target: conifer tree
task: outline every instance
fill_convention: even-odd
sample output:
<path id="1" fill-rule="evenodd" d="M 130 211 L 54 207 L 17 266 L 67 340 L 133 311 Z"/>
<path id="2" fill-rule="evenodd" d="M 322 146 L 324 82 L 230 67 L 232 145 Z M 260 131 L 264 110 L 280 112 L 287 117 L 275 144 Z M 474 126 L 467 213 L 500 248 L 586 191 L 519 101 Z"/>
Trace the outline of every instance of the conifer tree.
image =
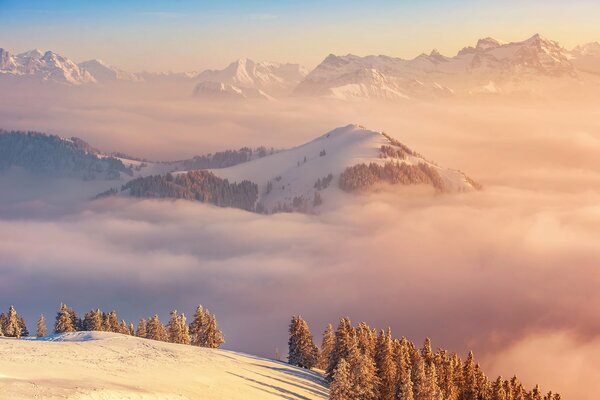
<path id="1" fill-rule="evenodd" d="M 357 327 L 355 331 L 355 335 L 357 340 L 357 345 L 360 352 L 372 358 L 374 357 L 376 341 L 376 332 L 371 329 L 365 322 L 360 322 Z"/>
<path id="2" fill-rule="evenodd" d="M 530 391 L 528 398 L 530 399 L 528 400 L 543 400 L 541 392 L 538 384 Z"/>
<path id="3" fill-rule="evenodd" d="M 206 319 L 206 314 L 202 306 L 198 305 L 196 309 L 192 323 L 190 325 L 189 329 L 191 344 L 197 346 L 202 346 L 202 339 L 204 335 L 203 330 L 207 323 Z"/>
<path id="4" fill-rule="evenodd" d="M 215 315 L 206 310 L 206 316 L 205 325 L 202 332 L 201 341 L 203 347 L 214 348 L 218 348 L 225 342 L 223 334 L 218 327 L 218 324 Z"/>
<path id="5" fill-rule="evenodd" d="M 136 335 L 137 337 L 146 338 L 147 336 L 146 324 L 146 320 L 141 318 L 138 324 Z"/>
<path id="6" fill-rule="evenodd" d="M 4 336 L 4 329 L 6 322 L 6 316 L 4 313 L 0 313 L 0 336 Z"/>
<path id="7" fill-rule="evenodd" d="M 159 319 L 156 313 L 152 318 L 150 318 L 148 322 L 146 327 L 147 331 L 147 338 L 160 341 L 168 341 L 168 335 L 165 327 Z"/>
<path id="8" fill-rule="evenodd" d="M 181 343 L 183 344 L 187 344 L 187 345 L 191 344 L 191 340 L 190 335 L 189 328 L 187 324 L 187 319 L 184 313 L 182 313 L 179 317 L 179 323 L 182 334 L 181 335 Z"/>
<path id="9" fill-rule="evenodd" d="M 131 336 L 135 336 L 135 327 L 133 323 L 130 323 L 128 329 L 128 334 Z"/>
<path id="10" fill-rule="evenodd" d="M 507 394 L 505 388 L 505 383 L 502 378 L 503 377 L 499 376 L 494 383 L 492 387 L 492 400 L 507 400 Z"/>
<path id="11" fill-rule="evenodd" d="M 73 319 L 73 315 L 71 311 L 67 305 L 63 303 L 60 307 L 57 313 L 55 325 L 55 330 L 54 328 L 55 333 L 60 333 L 75 332 L 76 330 Z"/>
<path id="12" fill-rule="evenodd" d="M 333 373 L 339 361 L 343 358 L 349 362 L 349 357 L 350 349 L 355 345 L 354 332 L 349 318 L 342 318 L 336 330 L 334 347 L 331 353 L 329 363 L 326 372 L 329 380 L 333 379 Z"/>
<path id="13" fill-rule="evenodd" d="M 358 400 L 377 400 L 379 395 L 378 388 L 380 383 L 376 373 L 375 361 L 367 354 L 362 354 L 357 344 L 351 348 L 349 356 L 349 362 L 351 366 L 351 380 L 353 384 L 353 388 L 354 398 Z"/>
<path id="14" fill-rule="evenodd" d="M 117 314 L 115 310 L 112 310 L 111 312 L 106 315 L 105 327 L 108 332 L 119 333 L 121 332 L 121 326 L 119 322 Z"/>
<path id="15" fill-rule="evenodd" d="M 409 349 L 406 343 L 406 339 L 403 338 L 399 344 L 399 351 L 397 355 L 398 359 L 397 366 L 398 372 L 397 376 L 396 393 L 395 399 L 399 400 L 414 400 L 414 395 L 412 377 L 412 369 L 410 363 Z"/>
<path id="16" fill-rule="evenodd" d="M 19 323 L 21 330 L 20 336 L 23 337 L 27 337 L 29 336 L 29 332 L 26 325 L 26 322 L 22 316 L 19 316 Z"/>
<path id="17" fill-rule="evenodd" d="M 329 400 L 352 400 L 355 395 L 353 391 L 353 383 L 350 374 L 350 367 L 347 361 L 342 357 L 333 373 L 333 378 L 330 387 L 330 393 Z"/>
<path id="18" fill-rule="evenodd" d="M 187 327 L 185 315 L 178 315 L 176 310 L 171 311 L 171 317 L 167 327 L 168 332 L 169 336 L 169 340 L 173 343 L 186 344 L 190 344 L 189 331 Z"/>
<path id="19" fill-rule="evenodd" d="M 47 330 L 46 325 L 45 318 L 43 314 L 41 314 L 37 322 L 37 330 L 36 335 L 38 338 L 45 337 L 47 334 Z"/>
<path id="20" fill-rule="evenodd" d="M 119 328 L 118 333 L 124 334 L 128 334 L 129 333 L 129 329 L 127 324 L 125 320 L 121 320 L 120 325 L 119 323 Z"/>
<path id="21" fill-rule="evenodd" d="M 315 366 L 317 359 L 317 349 L 313 342 L 312 333 L 311 335 L 307 322 L 300 316 L 293 316 L 290 324 L 289 333 L 290 335 L 288 343 L 289 348 L 288 355 L 288 362 L 293 365 L 300 366 L 300 367 L 310 369 Z"/>
<path id="22" fill-rule="evenodd" d="M 84 315 L 83 326 L 84 330 L 89 331 L 100 331 L 104 330 L 103 321 L 103 317 L 102 313 L 99 309 L 89 311 L 89 312 Z"/>
<path id="23" fill-rule="evenodd" d="M 382 330 L 378 336 L 375 351 L 375 359 L 377 375 L 380 381 L 379 392 L 379 400 L 394 400 L 395 394 L 395 390 L 397 370 L 396 363 L 394 362 L 393 345 L 391 331 L 388 330 L 387 334 Z"/>
<path id="24" fill-rule="evenodd" d="M 469 352 L 467 359 L 464 364 L 463 368 L 461 398 L 463 400 L 469 400 L 476 399 L 478 395 L 478 384 L 476 374 L 476 364 L 475 364 L 473 352 Z"/>
<path id="25" fill-rule="evenodd" d="M 430 392 L 429 394 L 428 388 L 426 372 L 424 359 L 419 351 L 413 349 L 412 354 L 412 374 L 413 384 L 414 400 L 434 400 L 429 398 Z M 474 400 L 475 398 L 471 399 Z"/>
<path id="26" fill-rule="evenodd" d="M 318 368 L 322 369 L 326 369 L 329 363 L 329 359 L 333 350 L 335 341 L 332 324 L 329 324 L 323 334 L 321 347 L 319 354 L 319 359 L 317 365 Z"/>
<path id="27" fill-rule="evenodd" d="M 19 338 L 22 334 L 22 326 L 20 318 L 13 305 L 11 305 L 7 314 L 3 329 L 4 336 L 9 337 L 14 337 Z"/>

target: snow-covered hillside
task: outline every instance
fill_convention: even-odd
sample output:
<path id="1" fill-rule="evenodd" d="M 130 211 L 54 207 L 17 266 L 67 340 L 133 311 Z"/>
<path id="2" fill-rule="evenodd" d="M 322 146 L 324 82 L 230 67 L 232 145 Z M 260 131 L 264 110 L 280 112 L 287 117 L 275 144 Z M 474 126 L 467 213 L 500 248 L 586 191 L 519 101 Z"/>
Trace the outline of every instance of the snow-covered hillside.
<path id="1" fill-rule="evenodd" d="M 205 82 L 210 82 L 212 87 L 217 84 L 230 88 L 232 87 L 239 92 L 246 92 L 253 91 L 255 94 L 259 92 L 271 96 L 277 96 L 289 94 L 306 75 L 306 71 L 302 67 L 297 64 L 283 64 L 271 62 L 255 62 L 249 59 L 242 58 L 228 65 L 225 69 L 219 70 L 208 70 L 203 72 L 198 75 L 197 79 L 199 83 L 195 89 L 195 95 L 200 96 L 206 94 L 214 96 L 216 91 L 208 91 L 204 90 L 206 86 Z M 230 91 L 221 91 L 226 97 Z M 245 96 L 243 97 L 256 97 L 258 96 Z"/>
<path id="2" fill-rule="evenodd" d="M 311 209 L 318 206 L 319 200 L 315 201 L 315 197 L 325 202 L 328 195 L 340 190 L 339 185 L 340 176 L 347 168 L 362 164 L 375 164 L 382 167 L 389 163 L 417 166 L 423 164 L 431 168 L 441 179 L 444 191 L 451 192 L 470 191 L 476 189 L 477 185 L 460 171 L 440 167 L 424 158 L 383 133 L 369 130 L 359 125 L 350 125 L 335 129 L 312 141 L 300 146 L 228 168 L 211 170 L 215 175 L 233 182 L 250 181 L 259 185 L 259 202 L 268 212 L 283 209 Z M 410 181 L 411 177 L 405 182 L 398 182 L 408 184 L 421 182 Z"/>
<path id="3" fill-rule="evenodd" d="M 479 40 L 475 47 L 466 47 L 453 57 L 445 57 L 435 50 L 428 54 L 423 54 L 411 60 L 407 60 L 385 56 L 370 56 L 362 57 L 353 55 L 339 56 L 331 54 L 320 64 L 300 83 L 295 91 L 297 95 L 314 96 L 323 96 L 346 100 L 370 98 L 381 99 L 399 99 L 446 96 L 455 94 L 496 93 L 503 91 L 524 90 L 531 81 L 548 78 L 564 77 L 573 78 L 576 73 L 571 54 L 556 42 L 536 34 L 529 39 L 519 42 L 506 43 L 489 37 Z"/>
<path id="4" fill-rule="evenodd" d="M 245 99 L 250 98 L 271 99 L 271 97 L 261 90 L 256 88 L 239 87 L 228 83 L 209 81 L 205 81 L 198 83 L 194 89 L 194 96 L 211 99 Z"/>
<path id="5" fill-rule="evenodd" d="M 128 72 L 107 64 L 101 60 L 94 59 L 79 63 L 78 66 L 89 72 L 94 77 L 97 82 L 106 83 L 120 81 L 127 81 L 136 82 L 143 81 L 143 78 L 137 74 Z"/>
<path id="6" fill-rule="evenodd" d="M 78 332 L 52 336 L 45 340 L 32 340 L 0 338 L 0 398 L 15 400 L 45 399 L 108 400 L 138 399 L 149 400 L 236 400 L 299 399 L 306 400 L 327 399 L 328 391 L 325 381 L 318 373 L 297 368 L 284 363 L 229 351 L 204 348 L 160 342 L 123 335 L 103 332 Z"/>

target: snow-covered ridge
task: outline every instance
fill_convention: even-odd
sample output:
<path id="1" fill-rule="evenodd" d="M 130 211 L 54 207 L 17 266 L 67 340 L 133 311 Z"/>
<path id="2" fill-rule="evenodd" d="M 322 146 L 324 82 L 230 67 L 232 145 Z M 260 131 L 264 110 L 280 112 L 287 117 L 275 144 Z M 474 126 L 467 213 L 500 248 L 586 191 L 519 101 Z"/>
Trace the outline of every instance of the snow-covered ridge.
<path id="1" fill-rule="evenodd" d="M 268 212 L 296 209 L 307 211 L 319 206 L 319 200 L 324 201 L 330 195 L 335 196 L 340 190 L 338 186 L 340 176 L 347 168 L 362 164 L 375 164 L 383 167 L 388 163 L 403 164 L 410 166 L 426 165 L 436 172 L 443 181 L 444 191 L 451 192 L 471 191 L 477 189 L 477 185 L 460 171 L 440 167 L 407 148 L 384 133 L 370 130 L 356 124 L 351 124 L 331 131 L 303 145 L 279 152 L 265 157 L 224 169 L 211 170 L 216 176 L 227 179 L 232 182 L 250 181 L 259 185 L 259 206 Z M 388 153 L 383 152 L 384 147 Z"/>
<path id="2" fill-rule="evenodd" d="M 0 338 L 0 397 L 13 400 L 22 400 L 35 398 L 54 399 L 63 398 L 83 400 L 107 399 L 186 400 L 198 399 L 209 400 L 280 400 L 283 396 L 309 400 L 328 399 L 327 383 L 319 373 L 298 368 L 276 361 L 230 351 L 161 342 L 124 335 L 101 332 L 76 332 L 51 336 L 45 340 L 31 340 Z"/>
<path id="3" fill-rule="evenodd" d="M 295 92 L 297 95 L 323 96 L 346 100 L 359 98 L 400 99 L 475 93 L 490 83 L 496 88 L 509 87 L 516 82 L 526 82 L 543 77 L 574 77 L 577 71 L 571 61 L 572 55 L 558 43 L 536 34 L 527 40 L 509 43 L 489 37 L 479 40 L 475 47 L 464 47 L 455 57 L 445 57 L 436 50 L 409 60 L 385 56 L 368 56 L 362 57 L 350 54 L 345 56 L 329 55 L 299 84 Z"/>

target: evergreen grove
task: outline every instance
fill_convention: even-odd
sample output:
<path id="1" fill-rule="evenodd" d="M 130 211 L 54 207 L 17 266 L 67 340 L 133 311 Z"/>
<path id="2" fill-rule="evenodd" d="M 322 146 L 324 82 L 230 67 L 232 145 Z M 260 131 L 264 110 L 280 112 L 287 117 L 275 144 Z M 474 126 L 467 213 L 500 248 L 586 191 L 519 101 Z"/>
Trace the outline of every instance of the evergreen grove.
<path id="1" fill-rule="evenodd" d="M 293 316 L 290 326 L 288 363 L 308 369 L 315 367 L 325 370 L 327 378 L 330 382 L 330 400 L 561 400 L 561 395 L 550 392 L 543 395 L 538 385 L 527 391 L 516 376 L 506 380 L 500 377 L 490 381 L 470 352 L 465 360 L 442 349 L 432 350 L 431 342 L 427 337 L 422 348 L 417 348 L 415 344 L 405 338 L 398 339 L 393 337 L 390 329 L 378 332 L 363 322 L 354 327 L 348 318 L 342 318 L 335 333 L 331 324 L 325 329 L 320 350 L 313 342 L 313 338 L 307 323 L 301 316 Z"/>
<path id="2" fill-rule="evenodd" d="M 218 327 L 216 316 L 200 305 L 196 309 L 191 322 L 188 326 L 185 314 L 180 314 L 175 310 L 171 311 L 169 321 L 165 326 L 156 314 L 149 318 L 140 320 L 136 328 L 133 323 L 127 323 L 124 319 L 119 320 L 116 311 L 103 312 L 99 309 L 92 310 L 84 314 L 83 318 L 78 317 L 75 311 L 65 304 L 61 304 L 55 318 L 54 333 L 64 333 L 80 331 L 101 331 L 118 333 L 161 341 L 212 348 L 219 348 L 224 342 L 224 335 Z M 25 321 L 11 305 L 7 314 L 0 314 L 0 336 L 20 338 L 29 336 Z M 36 336 L 41 337 L 47 336 L 47 327 L 44 315 L 38 318 Z"/>

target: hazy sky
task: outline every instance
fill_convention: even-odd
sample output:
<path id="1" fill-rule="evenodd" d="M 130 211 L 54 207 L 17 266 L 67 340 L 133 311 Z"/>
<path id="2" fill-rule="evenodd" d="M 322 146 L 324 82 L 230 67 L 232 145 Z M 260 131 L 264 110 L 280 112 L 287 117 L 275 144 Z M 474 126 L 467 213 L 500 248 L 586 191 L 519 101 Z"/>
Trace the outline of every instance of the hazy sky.
<path id="1" fill-rule="evenodd" d="M 600 2 L 593 0 L 571 0 L 566 7 L 563 0 L 506 0 L 501 2 L 484 0 L 356 1 L 337 1 L 298 0 L 280 1 L 258 0 L 247 1 L 225 0 L 217 2 L 180 0 L 176 1 L 60 1 L 0 0 L 0 46 L 16 52 L 37 48 L 59 52 L 77 61 L 93 58 L 100 58 L 110 63 L 129 70 L 182 71 L 221 67 L 241 56 L 262 60 L 289 61 L 314 66 L 329 53 L 384 54 L 410 58 L 437 47 L 442 53 L 453 54 L 466 45 L 473 45 L 479 37 L 492 36 L 507 40 L 522 40 L 537 32 L 559 41 L 567 47 L 589 41 L 600 40 Z"/>

